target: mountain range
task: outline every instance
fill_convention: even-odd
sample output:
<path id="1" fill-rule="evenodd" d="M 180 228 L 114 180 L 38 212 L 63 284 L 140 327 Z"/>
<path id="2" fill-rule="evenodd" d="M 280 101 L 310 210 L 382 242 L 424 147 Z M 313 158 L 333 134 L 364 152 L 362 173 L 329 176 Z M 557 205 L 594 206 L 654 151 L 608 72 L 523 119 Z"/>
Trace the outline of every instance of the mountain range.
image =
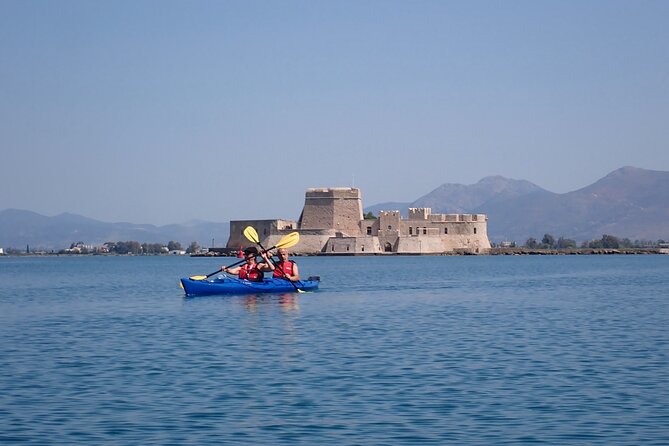
<path id="1" fill-rule="evenodd" d="M 178 241 L 186 248 L 191 242 L 196 241 L 202 246 L 210 246 L 215 243 L 219 246 L 227 242 L 229 231 L 229 223 L 217 223 L 195 220 L 187 223 L 158 226 L 148 224 L 118 223 L 108 223 L 69 213 L 65 213 L 50 217 L 30 211 L 14 209 L 0 210 L 0 247 L 22 249 L 29 245 L 32 249 L 55 250 L 66 248 L 79 241 L 93 245 L 100 245 L 109 241 L 137 241 L 141 243 L 162 243 L 166 245 L 169 241 Z"/>
<path id="2" fill-rule="evenodd" d="M 474 185 L 445 184 L 410 203 L 388 202 L 368 207 L 364 210 L 375 214 L 380 210 L 399 210 L 406 215 L 408 207 L 431 207 L 433 213 L 480 213 L 488 215 L 488 235 L 492 242 L 511 241 L 523 243 L 530 237 L 541 239 L 544 234 L 550 234 L 557 238 L 562 236 L 579 241 L 598 239 L 605 234 L 632 240 L 648 240 L 669 239 L 669 172 L 649 170 L 632 167 L 624 167 L 614 171 L 591 185 L 571 192 L 560 194 L 548 191 L 528 181 L 510 179 L 499 176 L 485 177 Z"/>
<path id="3" fill-rule="evenodd" d="M 539 240 L 546 234 L 582 241 L 601 238 L 605 234 L 632 240 L 669 240 L 669 172 L 623 167 L 588 186 L 571 192 L 560 194 L 548 191 L 528 181 L 510 179 L 500 176 L 489 176 L 472 185 L 446 183 L 412 202 L 386 202 L 366 207 L 365 212 L 376 214 L 381 210 L 399 210 L 406 216 L 409 207 L 431 207 L 433 213 L 467 213 L 488 214 L 488 234 L 491 242 L 514 241 L 521 244 L 531 237 Z M 181 242 L 184 247 L 196 240 L 201 246 L 222 246 L 227 242 L 230 224 L 200 221 L 162 226 L 127 223 L 107 223 L 77 215 L 66 213 L 51 217 L 24 210 L 8 209 L 0 211 L 0 247 L 24 249 L 26 245 L 47 250 L 58 250 L 78 241 L 98 246 L 108 241 L 138 241 L 142 243 L 166 243 L 172 240 Z"/>

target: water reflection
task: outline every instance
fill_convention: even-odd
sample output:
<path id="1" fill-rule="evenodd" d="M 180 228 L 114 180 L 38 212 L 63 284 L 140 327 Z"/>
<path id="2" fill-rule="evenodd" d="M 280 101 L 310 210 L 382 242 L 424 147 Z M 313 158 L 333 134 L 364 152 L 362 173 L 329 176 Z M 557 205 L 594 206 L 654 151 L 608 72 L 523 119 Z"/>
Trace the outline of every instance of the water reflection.
<path id="1" fill-rule="evenodd" d="M 255 312 L 264 307 L 279 306 L 282 311 L 289 312 L 299 312 L 299 299 L 296 293 L 271 294 L 261 293 L 263 294 L 233 295 L 216 295 L 192 297 L 190 296 L 184 296 L 183 299 L 185 303 L 217 299 L 221 299 L 243 305 L 245 309 L 251 312 Z"/>
<path id="2" fill-rule="evenodd" d="M 294 293 L 284 293 L 282 294 L 255 294 L 244 296 L 243 301 L 242 301 L 245 308 L 251 312 L 255 312 L 264 305 L 279 305 L 284 312 L 299 312 L 299 301 L 297 295 Z"/>

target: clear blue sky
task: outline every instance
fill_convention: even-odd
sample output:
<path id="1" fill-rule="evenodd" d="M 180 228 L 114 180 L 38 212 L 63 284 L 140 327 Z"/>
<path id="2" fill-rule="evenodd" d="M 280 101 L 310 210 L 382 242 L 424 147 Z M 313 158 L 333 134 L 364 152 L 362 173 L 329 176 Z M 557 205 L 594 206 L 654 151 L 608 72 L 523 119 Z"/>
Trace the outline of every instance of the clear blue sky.
<path id="1" fill-rule="evenodd" d="M 473 184 L 489 174 L 528 180 L 555 193 L 580 189 L 623 165 L 669 171 L 669 1 L 120 1 L 0 1 L 0 208 L 28 209 L 48 215 L 71 212 L 105 221 L 166 224 L 198 219 L 223 222 L 229 219 L 266 218 L 298 219 L 307 187 L 360 186 L 365 206 L 387 201 L 412 201 L 444 183 Z"/>

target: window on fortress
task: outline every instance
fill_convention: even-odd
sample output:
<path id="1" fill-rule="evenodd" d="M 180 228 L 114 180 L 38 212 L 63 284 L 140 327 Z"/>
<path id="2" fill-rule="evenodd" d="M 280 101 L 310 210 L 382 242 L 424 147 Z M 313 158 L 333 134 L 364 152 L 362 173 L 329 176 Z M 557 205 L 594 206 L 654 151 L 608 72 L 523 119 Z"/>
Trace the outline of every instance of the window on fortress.
<path id="1" fill-rule="evenodd" d="M 427 229 L 425 226 L 423 229 L 423 234 L 426 235 L 427 233 Z"/>
<path id="2" fill-rule="evenodd" d="M 388 230 L 391 230 L 392 228 L 392 226 L 390 225 L 388 225 Z"/>
<path id="3" fill-rule="evenodd" d="M 367 228 L 367 235 L 372 235 L 372 228 L 373 227 L 369 226 Z"/>
<path id="4" fill-rule="evenodd" d="M 412 227 L 407 228 L 409 229 L 409 235 L 412 235 Z"/>
<path id="5" fill-rule="evenodd" d="M 448 234 L 448 229 L 446 226 L 444 229 L 444 234 Z"/>
<path id="6" fill-rule="evenodd" d="M 475 226 L 473 229 L 474 234 L 478 233 L 477 232 L 477 228 Z"/>

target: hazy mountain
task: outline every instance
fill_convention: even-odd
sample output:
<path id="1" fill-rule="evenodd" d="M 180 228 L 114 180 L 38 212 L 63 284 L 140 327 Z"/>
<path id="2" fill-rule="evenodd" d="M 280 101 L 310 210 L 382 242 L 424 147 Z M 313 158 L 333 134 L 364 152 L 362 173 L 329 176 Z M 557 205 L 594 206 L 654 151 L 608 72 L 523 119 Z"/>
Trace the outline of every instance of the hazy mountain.
<path id="1" fill-rule="evenodd" d="M 181 242 L 185 249 L 192 241 L 196 241 L 202 246 L 211 246 L 213 238 L 217 246 L 222 246 L 228 239 L 229 223 L 215 223 L 200 221 L 195 221 L 180 225 L 176 224 L 163 226 L 127 223 L 107 223 L 74 214 L 65 213 L 50 217 L 26 210 L 7 209 L 0 212 L 0 247 L 24 249 L 28 245 L 35 249 L 57 250 L 68 247 L 72 243 L 81 241 L 87 244 L 99 245 L 109 241 L 137 241 L 141 243 L 166 243 L 172 240 Z"/>
<path id="2" fill-rule="evenodd" d="M 645 170 L 632 167 L 624 167 L 613 172 L 593 184 L 572 192 L 561 194 L 530 194 L 512 199 L 491 202 L 472 211 L 487 213 L 489 218 L 489 235 L 492 240 L 515 240 L 523 243 L 530 236 L 540 239 L 546 232 L 556 237 L 563 236 L 581 241 L 594 239 L 606 234 L 637 240 L 669 239 L 669 172 Z"/>
<path id="3" fill-rule="evenodd" d="M 444 184 L 413 202 L 410 207 L 431 207 L 434 213 L 466 213 L 470 210 L 485 206 L 491 200 L 495 201 L 506 200 L 534 193 L 548 192 L 543 189 L 525 180 L 513 180 L 498 176 L 490 176 L 482 179 L 476 184 L 467 186 L 459 184 Z"/>
<path id="4" fill-rule="evenodd" d="M 513 180 L 498 176 L 490 176 L 482 179 L 474 185 L 466 185 L 450 183 L 443 184 L 427 194 L 412 202 L 388 202 L 376 204 L 365 208 L 365 212 L 371 212 L 376 215 L 383 210 L 388 211 L 399 210 L 404 217 L 408 216 L 408 207 L 427 207 L 432 208 L 433 213 L 467 213 L 476 208 L 484 205 L 490 200 L 503 200 L 529 194 L 533 192 L 548 192 L 525 180 Z"/>
<path id="5" fill-rule="evenodd" d="M 669 172 L 648 170 L 631 167 L 624 167 L 613 172 L 593 184 L 578 190 L 563 194 L 550 192 L 526 181 L 506 179 L 498 176 L 485 178 L 473 185 L 445 184 L 404 207 L 431 207 L 434 213 L 484 213 L 488 215 L 488 231 L 491 241 L 511 240 L 523 243 L 530 237 L 541 239 L 546 232 L 557 238 L 561 236 L 579 241 L 595 239 L 606 234 L 638 240 L 669 239 Z M 379 209 L 377 205 L 366 209 Z"/>
<path id="6" fill-rule="evenodd" d="M 496 242 L 506 240 L 524 243 L 530 236 L 540 240 L 546 232 L 557 238 L 562 236 L 580 241 L 596 239 L 605 234 L 637 240 L 669 240 L 669 172 L 624 167 L 613 172 L 596 182 L 579 190 L 563 194 L 556 194 L 524 180 L 515 180 L 497 176 L 487 177 L 472 185 L 444 184 L 411 203 L 391 202 L 369 206 L 364 210 L 376 214 L 381 210 L 400 210 L 405 216 L 408 207 L 431 207 L 434 213 L 483 213 L 488 215 L 488 232 L 491 240 Z M 8 209 L 0 212 L 0 247 L 24 249 L 27 244 L 34 248 L 62 249 L 77 241 L 97 245 L 109 241 L 135 241 L 151 243 L 166 243 L 171 240 L 180 241 L 184 247 L 196 240 L 201 246 L 211 246 L 213 238 L 215 246 L 223 246 L 228 240 L 229 224 L 199 221 L 163 226 L 127 223 L 107 223 L 68 213 L 49 217 L 25 210 Z"/>
<path id="7" fill-rule="evenodd" d="M 385 202 L 363 208 L 365 213 L 370 212 L 374 215 L 378 215 L 379 211 L 400 211 L 401 215 L 405 217 L 408 215 L 408 208 L 412 207 L 412 203 L 408 202 Z"/>

